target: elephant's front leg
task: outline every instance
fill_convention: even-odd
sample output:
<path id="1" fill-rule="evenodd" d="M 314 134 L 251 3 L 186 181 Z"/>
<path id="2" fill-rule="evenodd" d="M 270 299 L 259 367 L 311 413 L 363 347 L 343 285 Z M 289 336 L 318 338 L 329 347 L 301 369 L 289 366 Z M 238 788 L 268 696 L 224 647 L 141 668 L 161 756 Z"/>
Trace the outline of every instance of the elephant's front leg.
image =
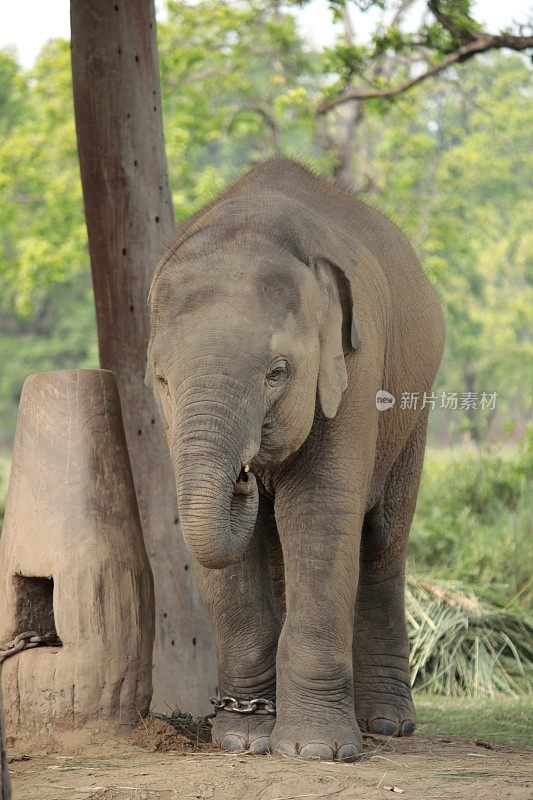
<path id="1" fill-rule="evenodd" d="M 302 492 L 294 486 L 276 493 L 276 516 L 285 562 L 287 614 L 278 645 L 277 674 L 277 720 L 271 739 L 271 750 L 302 757 L 349 761 L 354 760 L 361 749 L 362 737 L 355 718 L 352 659 L 353 616 L 358 574 L 360 532 L 363 515 L 363 501 L 353 492 L 340 490 L 338 483 L 327 485 L 315 481 Z"/>
<path id="2" fill-rule="evenodd" d="M 220 570 L 213 570 L 197 567 L 199 586 L 213 626 L 217 653 L 219 688 L 220 697 L 229 696 L 241 700 L 263 698 L 276 701 L 276 654 L 280 625 L 274 610 L 271 582 L 268 563 L 268 551 L 269 527 L 273 518 L 271 501 L 261 497 L 254 536 L 243 561 Z M 270 735 L 276 718 L 262 714 L 243 715 L 219 709 L 213 722 L 212 733 L 214 743 L 225 750 L 235 752 L 249 749 L 257 753 L 268 753 Z"/>

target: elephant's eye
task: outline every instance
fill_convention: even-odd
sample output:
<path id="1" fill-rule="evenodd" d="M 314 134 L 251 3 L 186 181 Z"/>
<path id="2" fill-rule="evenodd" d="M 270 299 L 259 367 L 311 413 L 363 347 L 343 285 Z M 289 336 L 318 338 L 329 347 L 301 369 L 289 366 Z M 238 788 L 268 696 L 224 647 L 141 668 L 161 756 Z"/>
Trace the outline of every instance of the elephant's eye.
<path id="1" fill-rule="evenodd" d="M 270 365 L 266 378 L 268 385 L 273 386 L 279 386 L 287 380 L 290 374 L 290 366 L 288 361 L 282 357 L 277 357 Z"/>
<path id="2" fill-rule="evenodd" d="M 168 383 L 166 379 L 160 375 L 157 375 L 157 381 L 163 386 L 168 387 Z"/>

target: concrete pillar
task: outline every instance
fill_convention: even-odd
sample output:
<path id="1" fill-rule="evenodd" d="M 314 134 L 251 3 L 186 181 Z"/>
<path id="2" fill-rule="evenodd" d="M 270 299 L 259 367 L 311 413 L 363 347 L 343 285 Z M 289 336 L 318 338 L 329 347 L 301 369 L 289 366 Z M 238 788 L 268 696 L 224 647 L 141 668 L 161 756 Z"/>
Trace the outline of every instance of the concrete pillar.
<path id="1" fill-rule="evenodd" d="M 7 759 L 5 747 L 5 737 L 3 721 L 3 716 L 1 692 L 0 693 L 0 800 L 10 800 L 11 797 L 9 776 L 7 766 Z"/>
<path id="2" fill-rule="evenodd" d="M 0 642 L 6 642 L 22 631 L 56 632 L 62 645 L 29 649 L 6 659 L 1 670 L 5 720 L 8 735 L 27 730 L 46 730 L 75 727 L 93 720 L 133 724 L 149 707 L 152 691 L 152 651 L 154 631 L 153 580 L 143 541 L 115 378 L 106 370 L 73 370 L 32 375 L 26 380 L 21 397 L 3 534 L 0 540 Z"/>

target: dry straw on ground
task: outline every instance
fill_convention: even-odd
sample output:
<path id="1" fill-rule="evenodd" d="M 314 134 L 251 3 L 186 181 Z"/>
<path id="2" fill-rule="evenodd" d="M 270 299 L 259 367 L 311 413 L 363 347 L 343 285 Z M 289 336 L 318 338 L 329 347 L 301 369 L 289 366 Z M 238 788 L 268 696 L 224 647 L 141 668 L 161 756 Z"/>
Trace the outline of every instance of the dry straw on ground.
<path id="1" fill-rule="evenodd" d="M 498 693 L 516 695 L 533 691 L 533 620 L 520 611 L 502 609 L 454 584 L 436 584 L 410 579 L 407 586 L 406 600 L 407 618 L 411 647 L 412 682 L 417 688 L 443 695 L 492 695 Z"/>

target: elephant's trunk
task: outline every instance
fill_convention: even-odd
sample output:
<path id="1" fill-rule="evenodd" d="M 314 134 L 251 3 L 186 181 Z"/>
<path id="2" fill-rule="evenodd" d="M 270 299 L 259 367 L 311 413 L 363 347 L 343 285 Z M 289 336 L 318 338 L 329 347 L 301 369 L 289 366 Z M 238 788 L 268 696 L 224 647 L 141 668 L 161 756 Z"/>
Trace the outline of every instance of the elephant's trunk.
<path id="1" fill-rule="evenodd" d="M 243 423 L 247 415 L 242 410 L 242 396 L 239 406 L 205 398 L 188 403 L 179 410 L 172 437 L 171 449 L 174 462 L 181 529 L 190 552 L 204 567 L 218 569 L 240 560 L 253 534 L 258 508 L 258 489 L 255 476 L 247 470 L 250 461 L 260 447 L 252 444 L 253 439 Z"/>

